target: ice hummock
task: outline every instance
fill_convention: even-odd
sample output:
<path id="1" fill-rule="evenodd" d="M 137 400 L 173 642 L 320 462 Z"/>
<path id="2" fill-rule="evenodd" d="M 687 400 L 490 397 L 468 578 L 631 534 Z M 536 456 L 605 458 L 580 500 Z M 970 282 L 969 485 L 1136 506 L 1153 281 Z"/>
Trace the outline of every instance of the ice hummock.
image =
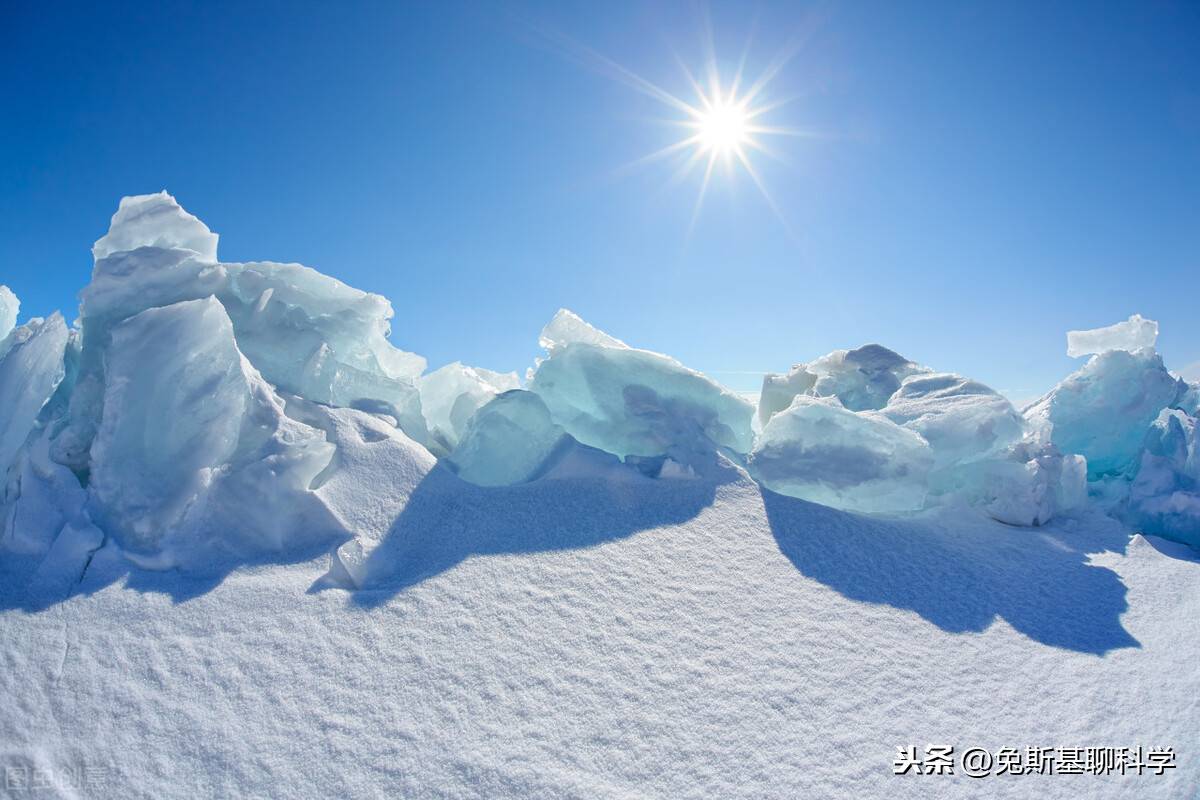
<path id="1" fill-rule="evenodd" d="M 843 509 L 868 512 L 914 511 L 923 508 L 928 490 L 927 477 L 935 459 L 928 443 L 920 436 L 879 415 L 852 411 L 835 399 L 798 395 L 787 409 L 772 416 L 759 437 L 749 459 L 751 474 L 767 487 L 784 494 Z"/>
<path id="2" fill-rule="evenodd" d="M 500 394 L 481 408 L 468 423 L 462 438 L 448 460 L 460 477 L 472 483 L 485 486 L 502 486 L 526 482 L 536 476 L 556 453 L 570 438 L 561 426 L 556 423 L 542 398 L 537 393 L 517 389 Z"/>
<path id="3" fill-rule="evenodd" d="M 1067 352 L 1070 357 L 1104 353 L 1113 350 L 1135 351 L 1144 348 L 1154 348 L 1158 334 L 1158 325 L 1156 321 L 1146 319 L 1135 313 L 1125 321 L 1097 329 L 1067 332 L 1068 347 Z"/>
<path id="4" fill-rule="evenodd" d="M 689 464 L 721 449 L 740 454 L 748 453 L 753 445 L 752 419 L 755 409 L 746 400 L 701 374 L 667 356 L 631 347 L 588 324 L 564 308 L 544 328 L 539 340 L 549 353 L 533 373 L 527 388 L 543 400 L 553 420 L 579 442 L 622 458 L 668 456 L 680 464 Z"/>
<path id="5" fill-rule="evenodd" d="M 39 415 L 65 376 L 65 354 L 70 334 L 61 315 L 56 313 L 46 319 L 36 318 L 11 331 L 4 342 L 4 351 L 0 358 L 0 461 L 0 489 L 4 476 L 37 423 Z"/>
<path id="6" fill-rule="evenodd" d="M 445 454 L 452 451 L 458 444 L 472 418 L 480 408 L 501 393 L 519 388 L 520 382 L 516 372 L 501 373 L 476 367 L 470 367 L 454 362 L 420 378 L 418 384 L 422 412 L 429 430 L 431 442 L 435 442 Z"/>
<path id="7" fill-rule="evenodd" d="M 187 565 L 195 569 L 231 555 L 241 559 L 262 553 L 280 552 L 316 541 L 340 541 L 346 535 L 328 522 L 310 488 L 335 455 L 323 432 L 286 415 L 284 402 L 239 352 L 232 324 L 221 303 L 212 297 L 143 311 L 114 328 L 106 363 L 105 411 L 92 447 L 90 491 L 93 517 L 124 549 L 160 566 Z"/>
<path id="8" fill-rule="evenodd" d="M 879 344 L 835 351 L 765 379 L 758 407 L 668 356 L 633 347 L 562 309 L 541 331 L 544 352 L 521 389 L 516 376 L 453 363 L 426 375 L 425 360 L 390 343 L 391 304 L 306 266 L 271 262 L 223 263 L 217 259 L 217 235 L 165 193 L 123 199 L 108 233 L 96 242 L 92 281 L 82 290 L 78 327 L 68 328 L 59 314 L 16 327 L 17 298 L 0 290 L 0 401 L 8 413 L 0 419 L 0 551 L 35 555 L 47 580 L 70 580 L 102 544 L 143 566 L 203 573 L 250 561 L 331 552 L 330 585 L 361 587 L 379 545 L 435 469 L 441 493 L 467 482 L 490 486 L 579 478 L 607 483 L 716 480 L 716 466 L 742 468 L 774 491 L 850 511 L 891 514 L 964 506 L 1013 525 L 1040 525 L 1093 501 L 1136 528 L 1197 544 L 1196 388 L 1169 374 L 1152 347 L 1158 324 L 1137 316 L 1108 329 L 1072 334 L 1072 348 L 1093 358 L 1023 414 L 982 382 L 922 366 Z"/>
<path id="9" fill-rule="evenodd" d="M 1114 475 L 1130 477 L 1137 464 L 1148 429 L 1162 410 L 1176 404 L 1187 390 L 1187 385 L 1167 371 L 1160 356 L 1150 348 L 1131 351 L 1116 349 L 1095 355 L 1080 369 L 1065 379 L 1049 393 L 1024 411 L 1025 415 L 1040 436 L 1063 452 L 1079 454 L 1087 458 L 1090 479 Z"/>

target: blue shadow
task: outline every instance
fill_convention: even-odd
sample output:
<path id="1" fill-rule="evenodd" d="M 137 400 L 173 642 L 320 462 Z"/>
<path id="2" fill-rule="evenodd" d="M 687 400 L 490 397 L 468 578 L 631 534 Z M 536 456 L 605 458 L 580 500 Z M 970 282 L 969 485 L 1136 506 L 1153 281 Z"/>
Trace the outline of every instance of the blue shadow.
<path id="1" fill-rule="evenodd" d="M 1126 587 L 1113 570 L 1089 564 L 1086 553 L 1107 550 L 1124 552 L 1129 536 L 1116 524 L 1077 525 L 1074 531 L 1059 527 L 1021 528 L 971 519 L 958 525 L 948 520 L 887 520 L 851 514 L 762 490 L 762 496 L 769 522 L 779 548 L 800 573 L 827 586 L 850 599 L 911 610 L 939 628 L 951 633 L 982 632 L 999 616 L 1027 637 L 1046 645 L 1096 655 L 1141 644 L 1122 627 L 1121 614 L 1127 610 Z"/>

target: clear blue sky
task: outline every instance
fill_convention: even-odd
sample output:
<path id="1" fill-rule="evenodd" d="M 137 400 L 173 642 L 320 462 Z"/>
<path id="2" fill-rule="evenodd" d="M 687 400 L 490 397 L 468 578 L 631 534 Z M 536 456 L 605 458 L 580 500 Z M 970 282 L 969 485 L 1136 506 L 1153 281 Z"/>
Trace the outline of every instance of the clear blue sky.
<path id="1" fill-rule="evenodd" d="M 300 261 L 391 299 L 396 309 L 393 340 L 438 365 L 455 359 L 492 368 L 523 370 L 537 353 L 536 333 L 557 308 L 564 305 L 629 343 L 668 353 L 742 390 L 757 387 L 756 370 L 780 370 L 833 349 L 877 341 L 936 368 L 963 372 L 1019 396 L 1038 393 L 1071 369 L 1063 331 L 1115 322 L 1136 311 L 1161 322 L 1160 350 L 1174 369 L 1200 360 L 1200 7 L 1196 2 L 887 2 L 720 4 L 709 6 L 718 55 L 727 74 L 754 30 L 746 68 L 752 77 L 800 30 L 811 34 L 768 89 L 770 98 L 798 98 L 768 116 L 772 123 L 820 131 L 821 138 L 775 138 L 788 163 L 755 161 L 787 224 L 781 223 L 744 173 L 716 174 L 691 236 L 687 236 L 699 175 L 672 185 L 671 166 L 620 167 L 677 138 L 679 131 L 655 121 L 673 112 L 564 50 L 564 39 L 588 47 L 676 94 L 688 92 L 674 54 L 697 70 L 704 63 L 699 7 L 680 3 L 421 3 L 219 3 L 69 4 L 15 2 L 0 7 L 0 278 L 25 300 L 24 316 L 74 308 L 90 269 L 89 245 L 103 233 L 120 196 L 166 189 L 221 234 L 221 260 Z"/>

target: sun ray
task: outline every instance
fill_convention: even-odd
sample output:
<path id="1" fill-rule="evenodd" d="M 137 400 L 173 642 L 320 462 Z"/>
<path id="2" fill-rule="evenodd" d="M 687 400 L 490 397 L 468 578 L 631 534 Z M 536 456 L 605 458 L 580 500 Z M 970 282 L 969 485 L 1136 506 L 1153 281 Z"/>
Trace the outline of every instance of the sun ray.
<path id="1" fill-rule="evenodd" d="M 718 155 L 717 151 L 714 150 L 709 152 L 709 157 L 702 180 L 701 185 L 689 224 L 687 231 L 686 237 L 689 241 L 693 231 L 698 220 L 705 196 Z"/>

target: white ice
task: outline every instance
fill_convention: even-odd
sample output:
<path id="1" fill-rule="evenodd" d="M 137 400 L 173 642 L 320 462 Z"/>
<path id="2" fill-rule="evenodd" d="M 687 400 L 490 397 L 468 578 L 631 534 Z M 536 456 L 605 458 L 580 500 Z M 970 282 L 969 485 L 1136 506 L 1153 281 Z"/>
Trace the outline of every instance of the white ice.
<path id="1" fill-rule="evenodd" d="M 65 374 L 64 356 L 69 338 L 68 330 L 61 315 L 56 313 L 47 319 L 36 318 L 13 330 L 5 340 L 4 353 L 0 357 L 0 487 L 7 471 L 32 431 L 42 409 L 54 393 Z"/>
<path id="2" fill-rule="evenodd" d="M 1158 323 L 1134 313 L 1128 320 L 1105 327 L 1080 331 L 1068 331 L 1067 336 L 1068 347 L 1067 352 L 1070 357 L 1102 353 L 1112 350 L 1134 351 L 1143 348 L 1154 348 L 1158 334 Z"/>
<path id="3" fill-rule="evenodd" d="M 19 298 L 6 286 L 0 284 L 0 355 L 4 350 L 3 341 L 16 325 L 20 307 Z"/>
<path id="4" fill-rule="evenodd" d="M 284 403 L 239 352 L 231 323 L 222 305 L 212 297 L 144 311 L 114 327 L 105 360 L 106 378 L 102 420 L 91 450 L 91 506 L 95 520 L 124 548 L 154 566 L 182 566 L 199 572 L 234 557 L 240 560 L 344 537 L 342 530 L 327 519 L 310 488 L 335 453 L 321 431 L 285 416 Z"/>

